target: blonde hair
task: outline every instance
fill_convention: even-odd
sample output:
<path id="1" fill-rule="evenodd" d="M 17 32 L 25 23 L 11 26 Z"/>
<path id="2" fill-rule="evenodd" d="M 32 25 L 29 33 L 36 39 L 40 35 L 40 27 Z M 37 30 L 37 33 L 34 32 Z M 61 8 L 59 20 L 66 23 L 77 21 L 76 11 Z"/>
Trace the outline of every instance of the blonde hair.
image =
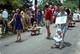
<path id="1" fill-rule="evenodd" d="M 64 7 L 63 6 L 60 6 L 59 10 L 60 9 L 64 10 Z"/>

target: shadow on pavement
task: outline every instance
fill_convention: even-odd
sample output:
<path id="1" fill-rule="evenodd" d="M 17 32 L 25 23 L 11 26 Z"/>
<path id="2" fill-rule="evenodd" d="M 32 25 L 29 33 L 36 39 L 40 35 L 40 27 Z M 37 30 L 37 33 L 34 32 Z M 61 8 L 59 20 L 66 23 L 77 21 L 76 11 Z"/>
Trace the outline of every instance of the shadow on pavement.
<path id="1" fill-rule="evenodd" d="M 72 45 L 72 44 L 68 42 L 64 42 L 64 48 L 67 47 L 71 47 Z"/>
<path id="2" fill-rule="evenodd" d="M 71 47 L 72 45 L 72 44 L 68 42 L 64 42 L 63 47 L 59 48 L 59 46 L 54 47 L 56 46 L 51 46 L 51 49 L 60 49 L 61 50 L 67 47 Z"/>
<path id="3" fill-rule="evenodd" d="M 77 26 L 68 26 L 69 28 L 73 28 Z"/>

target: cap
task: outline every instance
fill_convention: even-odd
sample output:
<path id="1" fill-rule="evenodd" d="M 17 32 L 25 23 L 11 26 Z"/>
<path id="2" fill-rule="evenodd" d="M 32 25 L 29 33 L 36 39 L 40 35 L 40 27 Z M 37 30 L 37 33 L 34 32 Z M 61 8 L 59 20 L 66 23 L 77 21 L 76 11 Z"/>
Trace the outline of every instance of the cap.
<path id="1" fill-rule="evenodd" d="M 59 28 L 58 27 L 57 32 L 61 32 L 61 29 Z"/>

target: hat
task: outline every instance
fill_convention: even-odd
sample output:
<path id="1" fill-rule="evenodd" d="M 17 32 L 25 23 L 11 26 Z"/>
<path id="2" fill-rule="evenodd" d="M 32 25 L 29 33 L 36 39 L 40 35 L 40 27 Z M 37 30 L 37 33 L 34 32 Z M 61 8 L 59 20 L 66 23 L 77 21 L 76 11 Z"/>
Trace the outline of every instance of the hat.
<path id="1" fill-rule="evenodd" d="M 57 32 L 61 32 L 61 29 L 59 28 L 58 27 Z"/>

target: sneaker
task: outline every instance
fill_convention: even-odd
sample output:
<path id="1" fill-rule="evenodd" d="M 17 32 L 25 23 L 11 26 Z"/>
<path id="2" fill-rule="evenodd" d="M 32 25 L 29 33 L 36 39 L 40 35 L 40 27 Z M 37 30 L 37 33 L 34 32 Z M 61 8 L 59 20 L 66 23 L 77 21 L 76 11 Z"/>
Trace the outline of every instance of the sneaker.
<path id="1" fill-rule="evenodd" d="M 46 36 L 46 39 L 50 39 L 49 35 L 47 38 Z"/>

